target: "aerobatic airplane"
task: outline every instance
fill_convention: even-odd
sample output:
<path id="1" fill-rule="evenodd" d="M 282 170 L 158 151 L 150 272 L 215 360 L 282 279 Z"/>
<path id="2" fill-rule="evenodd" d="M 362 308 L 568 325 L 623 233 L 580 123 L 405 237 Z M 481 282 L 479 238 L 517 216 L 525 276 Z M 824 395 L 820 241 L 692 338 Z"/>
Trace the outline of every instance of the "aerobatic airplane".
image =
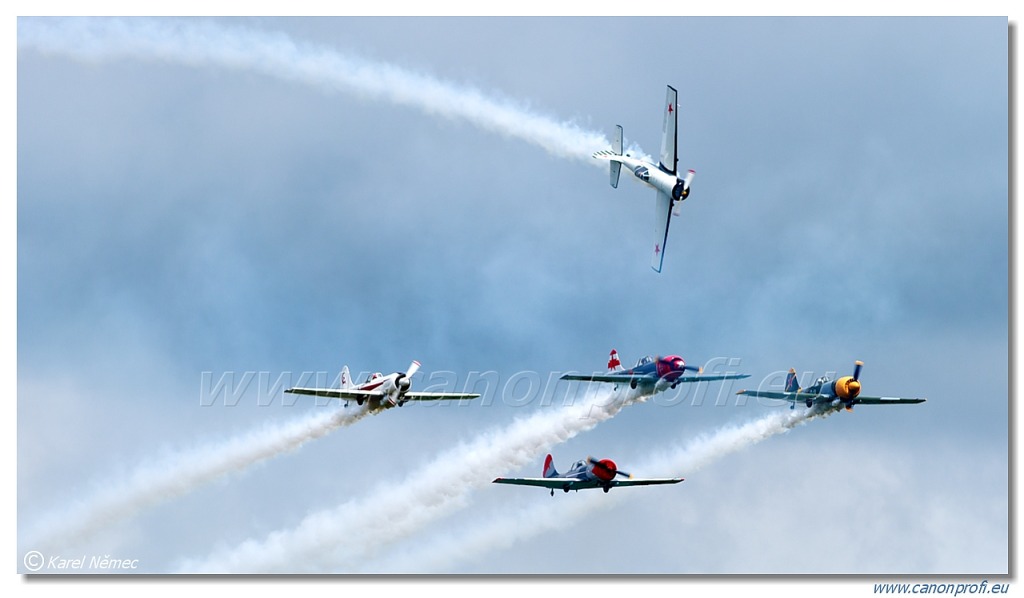
<path id="1" fill-rule="evenodd" d="M 792 410 L 798 402 L 802 402 L 809 408 L 818 405 L 826 404 L 834 408 L 844 407 L 849 412 L 856 404 L 873 405 L 916 404 L 925 402 L 926 398 L 870 397 L 860 396 L 861 386 L 859 376 L 864 362 L 856 361 L 852 376 L 844 376 L 832 381 L 827 375 L 821 377 L 810 387 L 802 390 L 799 386 L 795 369 L 790 369 L 786 379 L 785 392 L 740 390 L 737 394 L 741 395 L 790 401 Z"/>
<path id="2" fill-rule="evenodd" d="M 359 406 L 368 401 L 372 411 L 381 410 L 397 406 L 401 407 L 407 401 L 454 400 L 479 398 L 478 394 L 427 392 L 416 392 L 410 391 L 412 377 L 418 370 L 421 364 L 414 360 L 406 372 L 396 372 L 385 376 L 378 372 L 373 374 L 363 383 L 359 385 L 353 384 L 350 377 L 348 367 L 344 366 L 341 372 L 340 389 L 290 388 L 283 392 L 341 399 L 346 401 L 355 400 Z"/>
<path id="3" fill-rule="evenodd" d="M 557 472 L 553 464 L 553 458 L 549 453 L 545 460 L 542 478 L 495 478 L 492 483 L 534 486 L 549 488 L 552 496 L 557 488 L 567 493 L 571 490 L 602 488 L 606 494 L 612 487 L 667 484 L 675 484 L 685 480 L 681 478 L 634 479 L 628 474 L 618 469 L 615 463 L 609 459 L 596 460 L 590 457 L 577 462 L 564 475 Z M 615 479 L 617 475 L 625 476 L 629 479 L 621 480 Z"/>
<path id="4" fill-rule="evenodd" d="M 622 367 L 616 351 L 612 349 L 608 364 L 608 374 L 565 374 L 560 378 L 564 380 L 597 382 L 618 384 L 628 384 L 632 390 L 642 386 L 647 392 L 660 392 L 669 388 L 675 388 L 678 384 L 685 383 L 726 380 L 748 378 L 749 374 L 701 375 L 702 369 L 696 366 L 687 365 L 682 357 L 674 354 L 666 357 L 654 356 L 647 356 L 640 359 L 632 369 L 627 370 Z M 694 371 L 699 375 L 686 375 L 687 371 Z"/>
<path id="5" fill-rule="evenodd" d="M 623 130 L 621 125 L 617 125 L 611 151 L 603 150 L 595 153 L 594 158 L 610 160 L 610 183 L 613 188 L 617 188 L 621 168 L 624 164 L 638 180 L 656 190 L 655 226 L 651 267 L 657 272 L 661 273 L 671 216 L 678 213 L 674 208 L 688 197 L 695 171 L 691 169 L 680 179 L 677 173 L 677 139 L 678 133 L 677 90 L 668 85 L 664 113 L 660 161 L 657 165 L 623 153 Z"/>

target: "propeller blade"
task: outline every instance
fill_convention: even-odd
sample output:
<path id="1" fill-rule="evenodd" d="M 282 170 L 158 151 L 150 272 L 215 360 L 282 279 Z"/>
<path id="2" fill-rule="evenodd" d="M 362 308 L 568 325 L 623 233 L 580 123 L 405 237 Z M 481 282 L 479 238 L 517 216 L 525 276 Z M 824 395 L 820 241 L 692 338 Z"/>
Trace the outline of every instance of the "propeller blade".
<path id="1" fill-rule="evenodd" d="M 858 381 L 861 370 L 863 366 L 863 362 L 859 360 L 855 362 L 855 366 L 853 374 L 853 380 Z"/>
<path id="2" fill-rule="evenodd" d="M 418 370 L 420 366 L 419 362 L 414 360 L 410 365 L 408 369 L 405 374 L 406 377 L 411 378 Z"/>

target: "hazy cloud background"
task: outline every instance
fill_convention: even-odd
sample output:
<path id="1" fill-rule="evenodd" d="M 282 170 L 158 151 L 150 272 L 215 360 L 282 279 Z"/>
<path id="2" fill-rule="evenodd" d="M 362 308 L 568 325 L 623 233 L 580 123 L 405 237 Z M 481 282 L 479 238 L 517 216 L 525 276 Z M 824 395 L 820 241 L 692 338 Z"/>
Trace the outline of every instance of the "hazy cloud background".
<path id="1" fill-rule="evenodd" d="M 680 166 L 698 171 L 692 194 L 673 223 L 663 275 L 648 269 L 654 192 L 628 181 L 611 190 L 604 170 L 474 126 L 407 106 L 241 70 L 146 59 L 78 60 L 21 46 L 18 53 L 18 568 L 32 525 L 157 459 L 333 407 L 302 401 L 262 405 L 255 385 L 235 406 L 200 404 L 204 372 L 271 372 L 395 371 L 418 358 L 425 373 L 498 371 L 503 385 L 514 373 L 601 369 L 612 346 L 630 363 L 645 353 L 680 353 L 691 363 L 735 357 L 752 383 L 793 366 L 810 380 L 864 359 L 864 393 L 929 398 L 915 407 L 861 408 L 813 422 L 703 468 L 698 473 L 632 470 L 666 447 L 785 407 L 679 396 L 626 407 L 617 417 L 552 449 L 561 467 L 588 454 L 611 458 L 636 475 L 683 474 L 688 481 L 672 488 L 634 489 L 594 520 L 436 568 L 441 573 L 1004 573 L 1008 567 L 1008 322 L 1007 21 L 999 18 L 457 18 L 216 19 L 218 25 L 270 33 L 457 84 L 607 136 L 616 123 L 649 154 L 657 151 L 666 83 L 680 89 Z M 304 517 L 401 482 L 460 441 L 551 406 L 520 405 L 499 386 L 473 406 L 416 405 L 359 421 L 296 450 L 143 511 L 73 549 L 139 558 L 147 572 L 172 571 L 182 562 L 298 525 Z M 485 486 L 458 511 L 386 550 L 400 555 L 519 509 L 604 498 Z M 493 475 L 537 475 L 539 460 L 523 469 Z"/>

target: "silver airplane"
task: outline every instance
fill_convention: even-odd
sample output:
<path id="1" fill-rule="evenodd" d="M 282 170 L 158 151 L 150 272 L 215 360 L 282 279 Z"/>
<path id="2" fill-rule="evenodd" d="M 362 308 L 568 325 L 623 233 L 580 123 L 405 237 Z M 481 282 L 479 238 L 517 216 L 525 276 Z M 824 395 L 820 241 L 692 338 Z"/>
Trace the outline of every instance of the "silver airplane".
<path id="1" fill-rule="evenodd" d="M 666 101 L 663 110 L 664 115 L 660 161 L 657 165 L 623 153 L 623 128 L 617 124 L 611 150 L 603 150 L 595 153 L 594 158 L 610 160 L 610 184 L 617 189 L 621 168 L 624 164 L 632 173 L 636 179 L 656 190 L 656 202 L 653 253 L 651 268 L 657 272 L 661 273 L 671 216 L 678 213 L 674 208 L 688 197 L 695 171 L 691 169 L 680 179 L 677 170 L 677 140 L 678 136 L 677 93 L 675 88 L 668 86 Z"/>
<path id="2" fill-rule="evenodd" d="M 375 411 L 403 405 L 408 401 L 451 400 L 471 399 L 478 398 L 480 394 L 426 392 L 411 392 L 411 378 L 418 370 L 421 364 L 414 360 L 406 372 L 396 372 L 385 376 L 378 372 L 371 375 L 364 383 L 357 385 L 352 383 L 348 368 L 344 366 L 341 372 L 340 388 L 334 389 L 302 388 L 298 387 L 287 389 L 283 392 L 341 399 L 346 401 L 355 400 L 359 406 L 368 401 L 371 410 Z"/>

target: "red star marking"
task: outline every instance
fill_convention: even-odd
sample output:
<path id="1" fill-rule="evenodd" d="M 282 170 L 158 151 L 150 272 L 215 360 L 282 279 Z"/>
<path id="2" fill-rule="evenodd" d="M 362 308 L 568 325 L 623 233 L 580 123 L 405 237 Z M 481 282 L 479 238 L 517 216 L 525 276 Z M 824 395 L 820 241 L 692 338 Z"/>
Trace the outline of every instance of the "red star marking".
<path id="1" fill-rule="evenodd" d="M 655 247 L 655 252 L 656 254 L 660 253 L 660 248 L 659 244 L 656 244 Z"/>
<path id="2" fill-rule="evenodd" d="M 673 112 L 673 108 L 671 104 L 669 104 L 668 107 L 668 112 L 671 113 Z"/>

